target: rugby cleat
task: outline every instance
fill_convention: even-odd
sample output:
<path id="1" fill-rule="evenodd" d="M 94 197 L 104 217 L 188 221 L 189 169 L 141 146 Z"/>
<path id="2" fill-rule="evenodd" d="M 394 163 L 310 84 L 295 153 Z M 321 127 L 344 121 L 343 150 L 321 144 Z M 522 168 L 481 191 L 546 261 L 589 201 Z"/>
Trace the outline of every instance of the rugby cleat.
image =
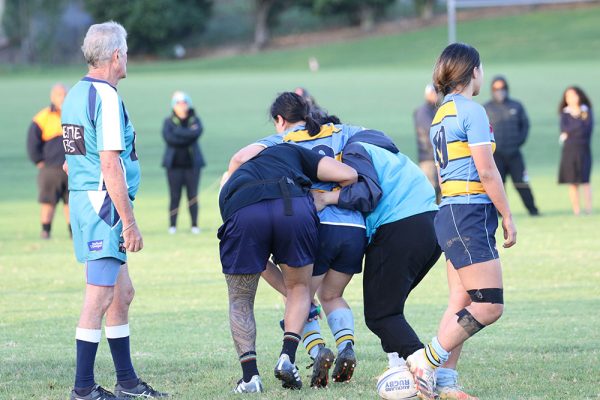
<path id="1" fill-rule="evenodd" d="M 314 360 L 312 367 L 313 367 L 313 370 L 311 378 L 311 387 L 319 388 L 323 388 L 328 385 L 329 377 L 329 371 L 332 365 L 334 360 L 334 356 L 333 352 L 329 349 L 321 345 L 318 353 Z"/>
<path id="2" fill-rule="evenodd" d="M 288 389 L 297 390 L 301 389 L 302 385 L 298 370 L 294 364 L 292 364 L 287 354 L 281 354 L 277 364 L 274 371 L 276 378 L 282 381 L 282 387 Z"/>
<path id="3" fill-rule="evenodd" d="M 338 356 L 336 360 L 335 365 L 332 376 L 334 382 L 348 382 L 352 378 L 354 370 L 356 366 L 357 362 L 356 356 L 351 343 L 347 343 L 344 349 L 338 353 Z"/>
<path id="4" fill-rule="evenodd" d="M 435 390 L 436 385 L 435 380 L 435 370 L 426 359 L 425 353 L 425 349 L 421 349 L 407 357 L 406 364 L 414 379 L 418 398 L 422 400 L 437 400 L 439 398 Z"/>
<path id="5" fill-rule="evenodd" d="M 440 400 L 479 400 L 479 398 L 470 395 L 464 392 L 463 388 L 456 384 L 448 386 L 437 386 L 436 390 L 439 395 Z"/>
<path id="6" fill-rule="evenodd" d="M 111 392 L 98 385 L 95 385 L 92 390 L 88 395 L 84 396 L 78 395 L 76 391 L 74 390 L 71 391 L 70 400 L 126 400 L 125 398 L 116 396 Z"/>
<path id="7" fill-rule="evenodd" d="M 246 382 L 241 378 L 234 390 L 234 393 L 259 393 L 264 392 L 261 379 L 259 375 L 254 375 L 249 382 Z"/>
<path id="8" fill-rule="evenodd" d="M 127 399 L 134 398 L 164 398 L 168 397 L 168 394 L 157 391 L 150 386 L 139 378 L 138 383 L 135 387 L 131 388 L 125 388 L 118 383 L 115 387 L 115 393 L 118 397 Z"/>

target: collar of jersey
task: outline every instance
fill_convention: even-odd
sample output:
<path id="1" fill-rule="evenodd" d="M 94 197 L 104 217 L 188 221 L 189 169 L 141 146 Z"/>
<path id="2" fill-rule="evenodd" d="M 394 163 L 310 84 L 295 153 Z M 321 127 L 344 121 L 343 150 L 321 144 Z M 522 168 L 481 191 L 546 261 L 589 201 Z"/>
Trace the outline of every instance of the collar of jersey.
<path id="1" fill-rule="evenodd" d="M 112 85 L 108 82 L 107 81 L 94 78 L 88 76 L 84 76 L 86 77 L 82 78 L 82 81 L 95 82 L 104 83 L 110 86 L 111 87 L 116 91 L 117 91 L 117 88 Z"/>

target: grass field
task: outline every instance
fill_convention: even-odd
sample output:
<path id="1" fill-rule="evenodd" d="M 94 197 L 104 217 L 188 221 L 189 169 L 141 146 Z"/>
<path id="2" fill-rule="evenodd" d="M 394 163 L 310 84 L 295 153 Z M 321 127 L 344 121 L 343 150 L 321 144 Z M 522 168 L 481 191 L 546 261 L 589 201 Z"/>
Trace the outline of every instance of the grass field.
<path id="1" fill-rule="evenodd" d="M 130 269 L 137 292 L 131 315 L 133 357 L 139 375 L 157 387 L 175 394 L 177 399 L 213 399 L 234 397 L 228 393 L 241 373 L 229 334 L 226 289 L 220 270 L 216 232 L 220 222 L 216 200 L 218 179 L 232 152 L 255 139 L 273 133 L 266 111 L 276 93 L 302 84 L 311 89 L 321 104 L 347 122 L 382 129 L 394 137 L 402 151 L 413 157 L 416 153 L 411 116 L 430 77 L 432 64 L 446 41 L 443 27 L 423 31 L 306 49 L 226 59 L 134 65 L 119 87 L 136 128 L 143 179 L 135 210 L 146 243 L 143 252 L 130 255 Z M 600 104 L 600 7 L 573 11 L 552 11 L 460 24 L 458 37 L 481 48 L 488 83 L 495 73 L 507 75 L 514 97 L 524 101 L 532 122 L 531 136 L 524 149 L 536 198 L 544 217 L 529 219 L 511 186 L 509 192 L 519 231 L 519 244 L 513 249 L 501 251 L 505 273 L 506 311 L 503 319 L 468 342 L 459 368 L 464 385 L 483 399 L 600 399 L 600 258 L 597 231 L 600 217 L 572 217 L 565 187 L 556 184 L 559 155 L 557 105 L 563 89 L 570 84 L 582 84 L 596 105 Z M 58 79 L 70 85 L 86 72 L 84 67 L 1 74 L 0 222 L 0 399 L 66 399 L 74 376 L 74 334 L 83 295 L 84 275 L 74 256 L 61 217 L 55 219 L 53 240 L 40 242 L 34 168 L 25 157 L 25 137 L 30 118 L 46 103 L 48 88 Z M 167 236 L 167 187 L 160 164 L 163 146 L 159 128 L 168 111 L 170 95 L 176 88 L 189 91 L 206 126 L 202 146 L 209 162 L 202 179 L 201 236 L 187 234 L 188 216 L 180 215 L 180 234 Z M 256 302 L 259 364 L 267 391 L 261 399 L 352 399 L 375 398 L 375 381 L 387 362 L 376 337 L 367 330 L 362 317 L 361 277 L 356 277 L 347 290 L 347 298 L 355 311 L 359 365 L 353 382 L 323 390 L 283 391 L 271 374 L 282 340 L 278 324 L 283 312 L 279 297 L 262 283 Z M 443 262 L 438 264 L 410 299 L 406 314 L 424 341 L 434 335 L 447 295 Z M 103 341 L 97 354 L 96 381 L 110 388 L 115 380 L 108 345 Z M 322 70 L 316 74 L 305 72 L 306 59 L 314 53 L 322 60 Z M 308 358 L 301 349 L 298 358 L 304 376 Z M 600 154 L 599 140 L 594 141 L 594 154 Z M 479 100 L 485 101 L 490 94 L 486 87 Z M 600 187 L 596 173 L 592 185 Z M 332 342 L 325 323 L 326 338 Z"/>

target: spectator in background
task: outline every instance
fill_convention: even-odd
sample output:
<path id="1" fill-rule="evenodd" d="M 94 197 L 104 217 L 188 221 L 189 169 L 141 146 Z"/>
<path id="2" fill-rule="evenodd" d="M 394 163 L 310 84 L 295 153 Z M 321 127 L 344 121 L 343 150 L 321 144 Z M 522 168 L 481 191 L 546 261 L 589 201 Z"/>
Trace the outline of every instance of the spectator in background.
<path id="1" fill-rule="evenodd" d="M 178 91 L 173 94 L 171 102 L 172 114 L 164 121 L 162 134 L 167 146 L 164 154 L 162 166 L 166 168 L 170 194 L 170 202 L 169 213 L 170 221 L 169 234 L 176 234 L 176 224 L 183 185 L 186 187 L 191 223 L 191 232 L 198 235 L 200 231 L 197 223 L 198 217 L 198 191 L 201 170 L 205 165 L 204 159 L 198 141 L 203 131 L 203 127 L 200 119 L 193 108 L 191 98 L 184 92 Z"/>
<path id="2" fill-rule="evenodd" d="M 535 216 L 539 215 L 529 183 L 529 179 L 520 147 L 525 143 L 528 135 L 530 124 L 525 110 L 521 103 L 509 97 L 509 88 L 506 79 L 500 75 L 492 79 L 492 100 L 484 105 L 494 132 L 496 143 L 496 149 L 494 153 L 494 159 L 504 183 L 506 179 L 506 175 L 510 174 L 513 183 L 530 215 Z"/>
<path id="3" fill-rule="evenodd" d="M 56 84 L 51 89 L 50 98 L 51 104 L 35 115 L 29 129 L 27 144 L 28 153 L 31 160 L 39 170 L 38 178 L 39 198 L 41 205 L 41 222 L 42 228 L 41 239 L 50 239 L 51 226 L 57 203 L 62 199 L 64 204 L 64 212 L 70 234 L 68 199 L 68 178 L 62 167 L 65 160 L 61 122 L 61 108 L 68 89 L 62 84 Z"/>
<path id="4" fill-rule="evenodd" d="M 583 189 L 585 213 L 590 215 L 592 211 L 592 192 L 590 184 L 590 179 L 592 163 L 591 146 L 591 138 L 594 124 L 591 103 L 584 91 L 575 85 L 566 89 L 563 95 L 559 106 L 560 120 L 560 142 L 563 146 L 559 172 L 559 184 L 569 184 L 569 194 L 574 215 L 580 215 L 579 186 Z"/>
<path id="5" fill-rule="evenodd" d="M 436 193 L 436 200 L 439 205 L 441 198 L 441 193 L 439 183 L 438 172 L 434 160 L 433 148 L 429 136 L 430 128 L 436 112 L 438 103 L 438 95 L 433 85 L 429 84 L 425 88 L 425 103 L 415 110 L 413 115 L 417 139 L 419 166 L 426 176 L 434 188 Z"/>

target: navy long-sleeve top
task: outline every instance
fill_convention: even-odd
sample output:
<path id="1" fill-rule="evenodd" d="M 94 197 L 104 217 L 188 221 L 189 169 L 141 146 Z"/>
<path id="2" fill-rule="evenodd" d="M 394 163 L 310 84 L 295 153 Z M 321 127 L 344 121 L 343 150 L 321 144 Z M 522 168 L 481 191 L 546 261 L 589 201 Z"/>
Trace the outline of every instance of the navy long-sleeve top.
<path id="1" fill-rule="evenodd" d="M 569 113 L 567 109 L 563 110 L 560 117 L 560 127 L 561 133 L 563 132 L 569 134 L 564 144 L 590 145 L 594 124 L 592 111 L 583 106 L 581 116 L 575 117 Z"/>

